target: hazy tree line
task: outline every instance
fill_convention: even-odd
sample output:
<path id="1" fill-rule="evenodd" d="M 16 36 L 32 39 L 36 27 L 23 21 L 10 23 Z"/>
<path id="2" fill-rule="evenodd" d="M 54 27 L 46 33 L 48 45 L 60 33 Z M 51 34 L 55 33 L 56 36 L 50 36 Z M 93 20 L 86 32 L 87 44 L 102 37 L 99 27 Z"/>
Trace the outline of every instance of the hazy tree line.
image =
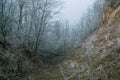
<path id="1" fill-rule="evenodd" d="M 48 53 L 52 54 L 57 55 L 57 53 L 63 53 L 68 50 L 80 46 L 80 43 L 86 39 L 92 32 L 98 28 L 99 22 L 101 20 L 102 12 L 103 7 L 101 5 L 103 4 L 103 0 L 100 0 L 95 3 L 92 7 L 88 9 L 87 13 L 83 15 L 83 16 L 79 22 L 80 23 L 76 24 L 72 27 L 71 26 L 67 20 L 60 20 L 59 17 L 60 10 L 61 10 L 63 6 L 61 1 L 56 0 L 0 0 L 0 41 L 3 45 L 4 46 L 12 45 L 15 48 L 22 48 L 35 51 L 37 53 Z"/>
<path id="2" fill-rule="evenodd" d="M 77 24 L 76 23 L 73 31 L 74 35 L 74 37 L 75 43 L 74 41 L 75 47 L 79 47 L 80 43 L 82 42 L 96 30 L 99 28 L 101 20 L 105 21 L 104 20 L 103 9 L 104 9 L 103 4 L 104 4 L 104 0 L 98 0 L 100 1 L 96 1 L 93 5 L 94 6 L 89 7 L 86 13 L 82 15 L 82 16 Z"/>
<path id="3" fill-rule="evenodd" d="M 7 43 L 11 44 L 18 48 L 18 47 L 21 48 L 32 49 L 36 51 L 36 52 L 40 49 L 41 49 L 45 40 L 42 39 L 45 39 L 45 36 L 48 33 L 45 32 L 49 32 L 52 30 L 47 28 L 54 27 L 55 25 L 55 18 L 60 11 L 62 7 L 62 4 L 56 0 L 22 0 L 1 0 L 0 3 L 0 9 L 1 7 L 0 16 L 0 39 L 2 43 L 4 43 L 5 47 L 7 44 Z M 50 37 L 46 36 L 47 37 L 48 37 L 47 39 L 51 38 Z M 45 43 L 44 45 L 46 45 Z M 46 31 L 47 30 L 49 31 Z"/>

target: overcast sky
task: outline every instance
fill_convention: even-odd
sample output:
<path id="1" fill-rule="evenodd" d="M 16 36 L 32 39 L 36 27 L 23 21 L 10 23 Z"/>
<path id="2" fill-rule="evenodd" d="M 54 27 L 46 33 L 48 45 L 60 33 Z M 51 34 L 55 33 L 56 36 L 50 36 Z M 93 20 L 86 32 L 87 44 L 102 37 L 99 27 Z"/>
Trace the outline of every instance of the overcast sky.
<path id="1" fill-rule="evenodd" d="M 82 17 L 82 13 L 83 15 L 88 8 L 89 7 L 96 1 L 94 0 L 62 0 L 65 2 L 63 10 L 62 9 L 62 13 L 64 16 L 66 20 L 67 18 L 70 22 L 71 23 L 77 22 L 80 18 L 81 15 Z"/>

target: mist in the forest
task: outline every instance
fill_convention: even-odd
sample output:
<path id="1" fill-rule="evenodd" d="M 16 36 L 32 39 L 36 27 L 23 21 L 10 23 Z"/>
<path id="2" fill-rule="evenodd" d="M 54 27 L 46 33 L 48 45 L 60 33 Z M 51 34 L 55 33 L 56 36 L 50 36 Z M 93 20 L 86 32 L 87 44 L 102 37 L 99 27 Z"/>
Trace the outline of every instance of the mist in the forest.
<path id="1" fill-rule="evenodd" d="M 64 9 L 63 7 L 62 13 L 64 17 L 62 17 L 70 21 L 70 23 L 74 23 L 75 21 L 75 23 L 78 22 L 78 21 L 83 14 L 85 14 L 86 10 L 91 7 L 96 0 L 63 0 L 64 4 Z"/>

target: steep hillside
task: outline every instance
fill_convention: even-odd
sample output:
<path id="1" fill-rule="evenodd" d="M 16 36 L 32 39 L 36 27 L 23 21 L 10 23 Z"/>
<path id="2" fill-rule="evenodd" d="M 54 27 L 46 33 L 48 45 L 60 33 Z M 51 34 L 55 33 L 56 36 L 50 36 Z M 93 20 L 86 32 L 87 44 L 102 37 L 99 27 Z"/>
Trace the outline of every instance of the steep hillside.
<path id="1" fill-rule="evenodd" d="M 104 10 L 103 13 L 105 17 L 102 20 L 104 20 L 100 22 L 99 29 L 92 34 L 88 39 L 84 41 L 80 47 L 74 50 L 69 51 L 65 56 L 66 57 L 60 57 L 55 59 L 53 63 L 54 63 L 54 65 L 50 65 L 41 69 L 37 73 L 32 75 L 32 76 L 36 77 L 35 80 L 40 80 L 38 79 L 45 80 L 119 80 L 120 78 L 120 39 L 120 6 L 112 7 L 108 5 Z M 41 75 L 38 74 L 40 71 Z"/>
<path id="2" fill-rule="evenodd" d="M 100 24 L 99 29 L 95 32 L 83 43 L 81 47 L 69 55 L 65 59 L 63 62 L 64 63 L 59 64 L 59 67 L 61 71 L 62 77 L 63 75 L 64 80 L 119 80 L 120 78 L 120 42 L 120 6 L 116 6 L 115 8 L 109 6 L 108 5 L 104 11 L 105 13 L 104 12 L 105 17 L 104 21 L 100 22 Z M 103 22 L 105 23 L 102 23 Z"/>

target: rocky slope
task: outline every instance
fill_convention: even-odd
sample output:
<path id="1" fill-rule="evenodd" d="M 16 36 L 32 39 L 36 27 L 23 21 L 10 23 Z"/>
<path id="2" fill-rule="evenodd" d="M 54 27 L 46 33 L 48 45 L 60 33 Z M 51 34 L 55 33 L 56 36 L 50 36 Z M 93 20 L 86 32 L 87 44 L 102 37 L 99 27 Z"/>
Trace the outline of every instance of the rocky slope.
<path id="1" fill-rule="evenodd" d="M 100 23 L 99 29 L 95 32 L 82 44 L 80 48 L 78 48 L 75 52 L 74 50 L 72 54 L 71 52 L 69 56 L 68 54 L 64 61 L 60 64 L 59 65 L 60 70 L 64 80 L 119 80 L 120 78 L 120 42 L 120 6 L 117 6 L 116 9 L 111 10 L 113 9 L 111 7 L 107 7 L 106 10 L 109 10 L 105 13 L 104 13 L 106 17 L 105 23 Z"/>
<path id="2" fill-rule="evenodd" d="M 106 19 L 102 19 L 100 20 L 105 20 L 100 22 L 99 29 L 92 34 L 89 38 L 84 41 L 80 47 L 74 50 L 69 51 L 65 56 L 59 59 L 58 58 L 53 61 L 55 62 L 52 62 L 56 65 L 52 65 L 45 67 L 47 68 L 43 67 L 42 71 L 41 68 L 34 76 L 37 78 L 34 80 L 120 80 L 120 41 L 120 6 L 117 6 L 115 9 L 109 6 L 103 11 L 105 16 L 104 18 Z M 35 75 L 39 73 L 38 72 L 41 72 L 41 75 Z"/>

